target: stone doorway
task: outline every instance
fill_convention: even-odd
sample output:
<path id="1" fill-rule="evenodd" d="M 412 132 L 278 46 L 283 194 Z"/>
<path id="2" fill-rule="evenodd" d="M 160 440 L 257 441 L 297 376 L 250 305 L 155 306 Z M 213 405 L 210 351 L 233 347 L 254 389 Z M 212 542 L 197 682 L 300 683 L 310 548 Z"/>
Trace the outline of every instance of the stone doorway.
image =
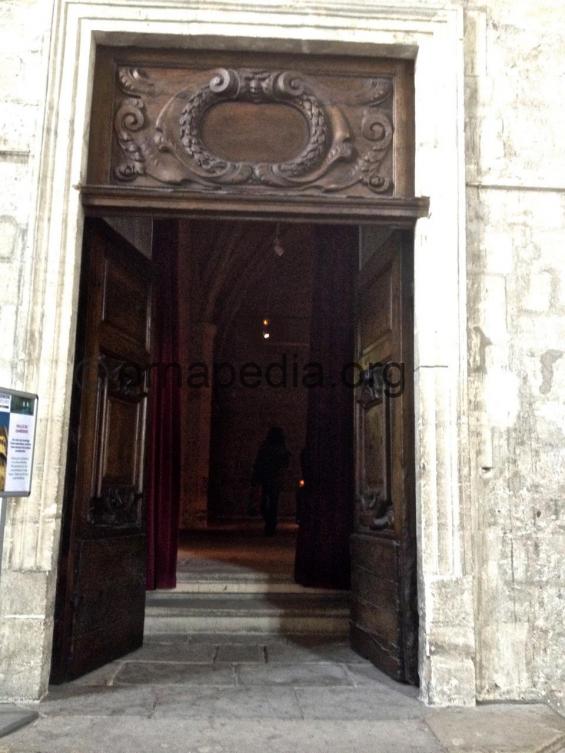
<path id="1" fill-rule="evenodd" d="M 274 413 L 268 417 L 268 425 L 282 416 L 292 417 L 298 433 L 293 446 L 295 456 L 299 455 L 304 442 L 318 462 L 309 469 L 309 479 L 306 484 L 308 516 L 301 514 L 298 529 L 302 550 L 306 555 L 305 565 L 297 565 L 298 580 L 307 584 L 333 589 L 323 594 L 314 590 L 294 589 L 290 583 L 290 573 L 272 589 L 259 589 L 259 593 L 269 593 L 275 604 L 271 613 L 262 614 L 265 604 L 252 604 L 247 598 L 236 597 L 243 602 L 240 609 L 258 607 L 254 617 L 240 614 L 238 618 L 246 623 L 247 629 L 253 629 L 253 618 L 268 623 L 271 617 L 288 631 L 325 631 L 343 636 L 348 630 L 347 594 L 335 591 L 349 587 L 349 536 L 354 532 L 353 570 L 354 576 L 353 637 L 359 650 L 398 679 L 415 681 L 415 670 L 411 669 L 412 674 L 406 674 L 409 660 L 406 646 L 414 646 L 415 630 L 409 611 L 413 603 L 414 573 L 408 563 L 413 562 L 415 541 L 406 522 L 413 519 L 413 503 L 410 496 L 404 496 L 405 487 L 395 482 L 395 468 L 401 457 L 406 458 L 408 450 L 398 451 L 401 441 L 410 443 L 409 434 L 403 439 L 400 427 L 404 415 L 409 426 L 413 418 L 409 415 L 409 376 L 398 394 L 390 396 L 385 385 L 386 398 L 375 393 L 379 388 L 371 371 L 374 342 L 385 343 L 379 346 L 393 349 L 383 351 L 389 360 L 395 354 L 409 374 L 409 361 L 405 363 L 400 356 L 410 350 L 395 350 L 395 334 L 389 344 L 387 339 L 394 328 L 399 327 L 401 309 L 382 293 L 374 305 L 360 300 L 358 313 L 354 315 L 352 298 L 343 310 L 338 302 L 340 293 L 329 277 L 336 274 L 336 261 L 330 253 L 337 253 L 347 259 L 348 269 L 354 271 L 358 266 L 364 271 L 355 273 L 362 280 L 375 261 L 383 257 L 386 271 L 390 264 L 399 264 L 403 254 L 390 240 L 391 232 L 363 232 L 361 236 L 348 230 L 345 236 L 337 226 L 315 229 L 314 235 L 322 239 L 317 252 L 325 272 L 320 287 L 326 300 L 322 321 L 331 317 L 334 308 L 338 311 L 337 326 L 343 328 L 344 322 L 340 320 L 347 308 L 350 317 L 345 342 L 346 350 L 339 354 L 334 345 L 336 334 L 332 329 L 323 331 L 326 345 L 314 344 L 325 360 L 314 365 L 328 373 L 308 396 L 308 429 L 306 433 L 306 413 L 299 421 L 297 395 L 305 394 L 291 390 L 290 399 L 278 390 Z M 145 377 L 134 384 L 130 378 L 132 368 L 142 364 L 148 356 L 140 355 L 134 363 L 131 356 L 135 333 L 144 339 L 145 325 L 139 326 L 135 317 L 140 316 L 139 301 L 146 300 L 145 288 L 128 280 L 129 259 L 138 259 L 134 266 L 142 271 L 150 263 L 161 264 L 154 254 L 149 262 L 116 228 L 121 224 L 111 220 L 110 225 L 98 222 L 92 225 L 92 239 L 87 234 L 82 315 L 85 329 L 79 329 L 77 349 L 82 355 L 79 363 L 99 365 L 92 373 L 93 380 L 103 380 L 102 390 L 76 390 L 74 435 L 80 440 L 71 449 L 73 456 L 69 466 L 77 468 L 77 475 L 69 477 L 66 525 L 67 535 L 63 542 L 63 556 L 58 599 L 63 608 L 58 612 L 54 658 L 54 680 L 70 679 L 137 647 L 142 640 L 143 608 L 142 590 L 145 529 L 143 525 L 146 515 L 143 508 L 145 479 L 160 475 L 163 466 L 154 466 L 151 438 L 145 440 L 140 417 L 145 415 L 144 401 L 161 389 L 160 383 L 147 389 Z M 178 453 L 176 463 L 167 468 L 167 473 L 175 475 L 177 487 L 167 486 L 164 498 L 154 497 L 149 503 L 149 521 L 156 514 L 156 528 L 148 528 L 151 569 L 151 556 L 162 556 L 157 542 L 162 541 L 162 525 L 172 526 L 172 535 L 176 536 L 177 520 L 184 493 L 190 508 L 190 474 L 183 473 L 191 467 L 194 436 L 190 442 L 190 434 L 196 422 L 199 428 L 195 444 L 200 447 L 196 467 L 201 472 L 203 446 L 210 442 L 211 426 L 202 424 L 202 393 L 198 393 L 198 420 L 191 424 L 190 410 L 185 424 L 180 421 L 180 440 L 173 450 Z M 150 633 L 161 632 L 159 625 L 179 625 L 183 617 L 188 631 L 202 632 L 206 627 L 194 617 L 189 598 L 176 592 L 172 598 L 159 594 L 149 599 L 147 623 L 152 625 Z M 284 309 L 290 301 L 290 290 L 284 290 L 282 267 L 278 279 L 283 309 L 279 310 L 274 306 L 268 319 L 264 319 L 264 300 L 253 316 L 253 338 L 260 343 L 265 334 L 266 320 L 274 336 L 271 344 L 286 347 L 290 344 L 295 349 L 309 343 L 289 342 L 285 327 Z M 376 504 L 362 499 L 358 507 L 354 502 L 352 461 L 347 460 L 353 453 L 353 422 L 351 407 L 354 403 L 363 406 L 357 420 L 358 429 L 355 444 L 357 451 L 356 469 L 358 496 L 372 495 L 377 488 L 383 496 Z M 180 390 L 174 401 L 168 404 L 162 417 L 165 422 L 171 422 L 173 413 L 182 417 L 186 403 Z M 345 378 L 345 368 L 358 368 L 359 374 L 353 374 L 353 382 L 329 383 L 328 378 L 331 373 Z M 360 421 L 368 407 L 377 406 L 369 434 Z M 237 327 L 237 317 L 230 316 L 219 333 L 225 340 Z M 369 311 L 369 322 L 380 321 L 378 310 L 395 312 L 389 323 L 388 313 L 374 331 L 363 323 Z M 179 493 L 181 503 L 171 507 L 163 524 L 161 502 L 171 503 L 172 493 Z M 345 442 L 337 435 L 332 439 L 326 439 L 326 433 L 342 423 L 349 440 Z M 112 588 L 104 587 L 93 574 L 98 573 L 101 562 L 112 583 Z M 291 499 L 289 508 L 296 519 L 296 501 L 297 477 L 289 484 Z M 396 289 L 387 276 L 389 293 L 394 293 L 394 302 L 402 300 L 404 287 Z M 229 285 L 224 297 L 220 297 L 219 314 L 225 314 L 228 308 L 227 293 L 233 286 Z M 171 248 L 170 226 L 163 237 L 163 224 L 161 220 L 159 238 L 167 240 L 167 248 Z M 353 327 L 356 316 L 358 320 L 357 331 L 357 352 L 353 352 Z M 333 480 L 328 462 L 336 466 L 338 474 L 351 474 L 349 478 L 339 475 Z M 264 223 L 272 235 L 272 227 L 279 243 L 279 225 Z M 396 560 L 390 560 L 388 551 L 404 563 L 402 572 L 397 569 Z M 211 281 L 217 292 L 223 290 L 216 273 Z M 233 266 L 240 277 L 249 276 L 239 263 Z M 305 614 L 310 609 L 318 612 L 317 624 Z M 243 286 L 243 294 L 235 297 L 239 307 L 249 290 Z M 201 327 L 199 319 L 186 310 L 190 322 Z M 380 282 L 379 262 L 376 273 L 371 273 L 369 280 Z M 256 280 L 259 291 L 265 285 L 261 271 Z M 117 297 L 118 288 L 131 294 L 130 299 Z M 296 271 L 290 258 L 292 274 L 300 278 L 305 276 L 301 270 Z M 179 302 L 187 297 L 186 289 L 180 285 Z M 124 454 L 124 441 L 131 441 L 131 453 Z M 244 470 L 248 480 L 252 459 L 251 454 Z M 158 314 L 166 303 L 154 298 Z M 179 361 L 190 370 L 192 366 L 184 355 Z M 323 402 L 320 392 L 332 411 L 323 413 Z M 101 277 L 96 285 L 92 285 L 92 271 Z M 186 258 L 185 250 L 178 246 L 178 259 Z M 298 258 L 303 255 L 304 239 L 298 245 Z M 175 278 L 181 268 L 177 266 L 175 274 L 165 265 L 167 273 Z M 370 380 L 360 377 L 364 369 L 369 369 Z M 380 560 L 378 575 L 374 569 L 374 557 Z M 246 591 L 245 584 L 237 583 L 236 592 Z M 293 238 L 298 231 L 292 227 L 286 241 Z M 387 656 L 380 653 L 384 645 L 391 646 Z M 356 239 L 353 246 L 344 245 L 344 239 Z M 164 607 L 170 608 L 168 616 L 172 622 L 160 611 Z M 257 416 L 262 416 L 267 403 L 263 402 Z M 123 309 L 120 300 L 129 300 L 128 307 Z M 253 401 L 244 409 L 244 415 L 252 409 Z M 343 466 L 339 465 L 340 453 L 346 460 Z M 248 356 L 245 351 L 241 357 L 249 365 Z M 229 481 L 223 480 L 224 488 L 230 490 Z M 69 593 L 76 594 L 72 601 L 65 597 Z M 296 319 L 297 307 L 292 305 L 294 314 L 291 319 Z M 324 564 L 323 556 L 329 557 L 330 565 Z M 119 356 L 119 347 L 125 348 L 123 357 Z M 97 647 L 95 653 L 89 656 L 91 646 Z M 135 306 L 138 313 L 130 314 L 131 306 Z M 209 367 L 213 365 L 214 357 L 211 351 Z M 247 438 L 252 435 L 249 426 L 245 433 Z M 228 431 L 220 419 L 223 434 Z M 249 314 L 243 306 L 244 321 Z M 155 423 L 157 414 L 152 414 L 151 423 Z M 203 588 L 193 584 L 193 592 Z M 387 261 L 393 249 L 393 262 Z M 157 452 L 161 452 L 163 445 L 157 444 Z M 151 327 L 158 333 L 160 324 Z M 367 403 L 364 390 L 370 392 Z M 367 492 L 366 483 L 374 484 Z M 212 255 L 211 264 L 218 270 Z M 223 473 L 224 466 L 220 463 L 219 472 Z M 104 609 L 100 609 L 100 598 L 104 603 Z M 186 587 L 181 593 L 185 594 L 191 590 Z M 197 274 L 197 285 L 203 281 Z M 396 397 L 394 404 L 386 399 Z M 204 397 L 209 399 L 211 394 L 204 392 Z M 70 665 L 65 657 L 72 656 Z M 151 279 L 144 271 L 144 279 Z M 236 253 L 237 263 L 242 258 Z M 241 395 L 235 402 L 242 403 Z M 196 505 L 201 505 L 197 494 Z M 127 225 L 121 225 L 122 234 Z M 321 472 L 324 457 L 326 464 Z M 408 326 L 409 318 L 402 326 Z M 148 459 L 144 464 L 144 452 Z M 279 595 L 271 595 L 278 589 Z M 185 332 L 190 336 L 190 327 Z M 351 360 L 357 354 L 357 361 Z"/>
<path id="2" fill-rule="evenodd" d="M 444 96 L 441 109 L 417 108 L 418 134 L 416 196 L 429 196 L 435 212 L 418 222 L 416 233 L 417 348 L 416 375 L 417 414 L 422 417 L 422 433 L 417 437 L 418 497 L 421 502 L 421 582 L 431 585 L 420 590 L 421 642 L 430 646 L 438 639 L 443 650 L 421 654 L 422 694 L 431 702 L 471 703 L 475 696 L 472 640 L 466 626 L 471 623 L 469 564 L 464 557 L 468 542 L 464 447 L 467 407 L 459 385 L 465 384 L 465 338 L 456 330 L 465 313 L 464 279 L 465 275 L 463 191 L 461 66 L 438 68 L 434 62 L 462 48 L 455 12 L 445 10 L 425 19 L 411 11 L 400 19 L 393 12 L 394 29 L 382 25 L 381 17 L 369 17 L 361 39 L 351 19 L 340 18 L 333 29 L 313 18 L 302 17 L 300 29 L 287 25 L 280 40 L 272 32 L 278 22 L 270 12 L 261 13 L 252 40 L 241 38 L 242 31 L 232 16 L 219 23 L 208 5 L 196 21 L 188 10 L 178 10 L 178 20 L 163 26 L 164 11 L 131 4 L 128 8 L 78 9 L 76 14 L 63 17 L 57 32 L 53 67 L 65 74 L 54 78 L 49 97 L 43 174 L 38 202 L 42 210 L 36 245 L 38 258 L 52 279 L 58 279 L 61 305 L 54 316 L 55 336 L 33 350 L 42 364 L 37 381 L 49 409 L 46 422 L 47 429 L 38 446 L 38 458 L 45 460 L 55 447 L 64 454 L 70 394 L 67 370 L 73 344 L 68 322 L 74 322 L 73 304 L 76 299 L 83 213 L 78 193 L 71 187 L 85 184 L 85 133 L 89 120 L 93 57 L 99 42 L 129 44 L 141 39 L 130 32 L 159 32 L 159 46 L 198 48 L 210 43 L 219 48 L 298 52 L 307 48 L 315 54 L 344 53 L 348 56 L 398 54 L 409 60 L 418 55 L 415 94 L 423 105 L 441 83 Z M 58 524 L 39 547 L 38 528 L 18 513 L 9 524 L 14 539 L 38 543 L 33 567 L 43 571 L 53 593 L 51 551 L 58 538 Z M 11 683 L 15 695 L 40 693 L 45 684 L 49 650 L 48 641 L 40 642 L 34 654 L 37 668 L 25 683 Z M 36 509 L 51 518 L 52 493 L 43 490 L 62 489 L 63 470 L 44 461 L 45 475 Z M 8 553 L 8 570 L 19 571 L 28 560 L 17 549 Z M 39 275 L 33 297 L 39 311 L 49 309 Z M 442 317 L 436 315 L 438 278 L 451 293 L 442 301 Z M 448 624 L 457 636 L 457 646 L 465 645 L 465 657 L 442 637 Z M 445 590 L 466 596 L 444 607 Z M 432 457 L 450 474 L 430 474 Z M 24 666 L 23 653 L 15 653 L 14 666 Z M 72 74 L 67 61 L 75 58 L 77 50 L 81 50 Z M 52 613 L 51 603 L 46 606 L 48 619 Z M 430 587 L 440 579 L 442 588 Z M 57 111 L 55 103 L 66 103 Z M 437 528 L 435 520 L 446 523 Z"/>

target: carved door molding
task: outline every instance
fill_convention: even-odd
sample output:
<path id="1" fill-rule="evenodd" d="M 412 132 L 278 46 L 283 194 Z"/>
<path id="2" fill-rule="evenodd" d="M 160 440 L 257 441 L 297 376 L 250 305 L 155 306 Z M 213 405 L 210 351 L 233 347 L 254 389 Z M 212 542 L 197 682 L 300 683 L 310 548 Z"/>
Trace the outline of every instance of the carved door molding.
<path id="1" fill-rule="evenodd" d="M 356 495 L 353 534 L 351 538 L 352 566 L 352 646 L 397 680 L 417 683 L 417 615 L 413 377 L 413 251 L 411 234 L 404 231 L 380 234 L 373 230 L 362 233 L 360 269 L 358 273 L 357 344 L 356 361 L 362 369 L 355 396 Z"/>
<path id="2" fill-rule="evenodd" d="M 153 274 L 151 263 L 101 220 L 88 219 L 85 228 L 81 290 L 67 478 L 63 515 L 64 524 L 59 562 L 51 681 L 57 683 L 80 676 L 140 646 L 142 642 L 145 606 L 146 535 L 144 493 L 145 435 L 147 392 L 147 370 L 150 364 L 150 324 Z"/>
<path id="3" fill-rule="evenodd" d="M 127 49 L 102 47 L 98 49 L 94 86 L 87 184 L 83 188 L 83 201 L 90 206 L 115 205 L 136 202 L 148 209 L 158 206 L 170 211 L 205 207 L 272 211 L 274 205 L 287 208 L 288 213 L 325 212 L 413 219 L 425 211 L 425 202 L 414 199 L 413 174 L 413 74 L 411 61 L 376 60 L 360 58 Z"/>

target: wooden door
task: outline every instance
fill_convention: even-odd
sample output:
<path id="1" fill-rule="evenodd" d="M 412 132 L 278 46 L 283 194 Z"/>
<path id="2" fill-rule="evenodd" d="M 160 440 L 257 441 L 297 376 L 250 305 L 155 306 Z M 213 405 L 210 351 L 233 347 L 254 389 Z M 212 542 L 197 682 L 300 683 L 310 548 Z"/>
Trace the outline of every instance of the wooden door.
<path id="1" fill-rule="evenodd" d="M 356 362 L 361 367 L 355 402 L 356 488 L 354 531 L 351 542 L 352 566 L 352 643 L 354 648 L 395 679 L 411 683 L 417 683 L 417 633 L 413 399 L 413 332 L 412 273 L 413 259 L 411 233 L 368 228 L 362 229 L 358 281 Z"/>
<path id="2" fill-rule="evenodd" d="M 57 597 L 52 682 L 60 682 L 80 676 L 142 645 L 145 602 L 145 569 L 146 545 L 143 494 L 147 367 L 150 361 L 150 316 L 151 282 L 149 261 L 101 220 L 90 220 L 86 222 L 79 322 L 76 357 L 67 482 Z"/>

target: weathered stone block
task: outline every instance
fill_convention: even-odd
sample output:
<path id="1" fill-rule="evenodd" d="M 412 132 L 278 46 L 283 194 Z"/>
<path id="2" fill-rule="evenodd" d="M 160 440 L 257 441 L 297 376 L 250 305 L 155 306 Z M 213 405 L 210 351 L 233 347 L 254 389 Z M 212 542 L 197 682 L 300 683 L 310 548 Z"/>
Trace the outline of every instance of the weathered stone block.
<path id="1" fill-rule="evenodd" d="M 5 617 L 26 617 L 44 614 L 47 606 L 46 598 L 48 574 L 44 572 L 16 572 L 5 569 L 2 573 L 2 582 L 0 588 L 1 597 L 0 602 L 0 616 Z"/>
<path id="2" fill-rule="evenodd" d="M 53 628 L 46 620 L 39 616 L 26 618 L 3 618 L 0 622 L 0 701 L 37 700 L 46 687 L 46 676 L 49 666 L 49 658 L 45 654 L 46 633 Z"/>

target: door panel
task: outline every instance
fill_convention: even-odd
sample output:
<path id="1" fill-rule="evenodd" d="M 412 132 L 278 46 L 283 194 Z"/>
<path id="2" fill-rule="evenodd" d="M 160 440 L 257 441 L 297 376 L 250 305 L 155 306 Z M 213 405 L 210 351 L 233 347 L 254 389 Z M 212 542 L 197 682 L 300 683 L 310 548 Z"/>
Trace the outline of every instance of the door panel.
<path id="1" fill-rule="evenodd" d="M 145 601 L 145 575 L 144 454 L 147 393 L 146 378 L 150 357 L 150 328 L 151 270 L 149 261 L 100 220 L 87 220 L 85 236 L 70 447 L 56 613 L 52 682 L 60 682 L 80 676 L 140 646 L 142 642 Z"/>
<path id="2" fill-rule="evenodd" d="M 413 683 L 417 681 L 417 636 L 412 374 L 413 370 L 412 343 L 412 251 L 410 234 L 396 231 L 383 236 L 382 231 L 363 230 L 362 235 L 358 285 L 356 362 L 362 367 L 362 380 L 356 391 L 355 423 L 356 461 L 356 495 L 354 532 L 351 543 L 352 561 L 352 642 L 355 648 L 396 679 Z"/>

